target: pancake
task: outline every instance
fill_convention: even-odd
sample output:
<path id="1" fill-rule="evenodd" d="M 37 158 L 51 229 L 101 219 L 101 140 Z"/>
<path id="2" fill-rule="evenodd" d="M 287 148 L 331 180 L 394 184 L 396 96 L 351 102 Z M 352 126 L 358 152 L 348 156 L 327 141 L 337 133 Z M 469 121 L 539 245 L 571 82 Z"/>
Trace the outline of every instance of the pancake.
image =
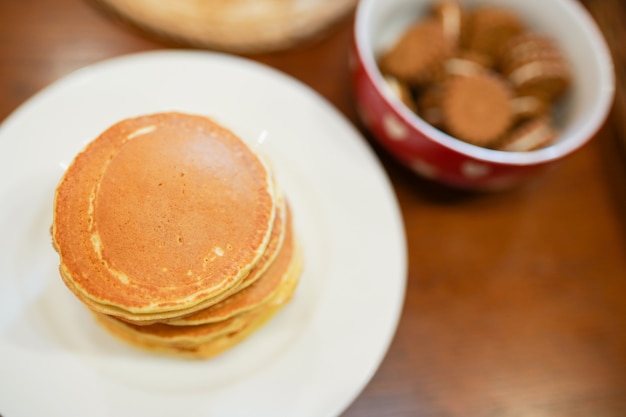
<path id="1" fill-rule="evenodd" d="M 68 168 L 56 190 L 52 229 L 53 244 L 59 255 L 61 276 L 70 289 L 95 312 L 124 316 L 129 319 L 160 314 L 173 317 L 203 306 L 238 286 L 263 257 L 270 241 L 276 214 L 276 199 L 272 176 L 266 164 L 235 134 L 206 117 L 176 113 L 161 113 L 123 120 L 108 129 L 87 145 Z"/>
<path id="2" fill-rule="evenodd" d="M 95 313 L 97 322 L 104 328 L 119 339 L 134 346 L 156 353 L 161 353 L 192 358 L 208 358 L 216 355 L 233 346 L 243 340 L 264 324 L 290 300 L 298 282 L 302 267 L 302 256 L 300 248 L 296 246 L 293 250 L 288 269 L 283 276 L 279 288 L 270 299 L 257 308 L 230 318 L 221 322 L 189 326 L 173 326 L 161 323 L 148 326 L 137 326 L 104 314 Z"/>

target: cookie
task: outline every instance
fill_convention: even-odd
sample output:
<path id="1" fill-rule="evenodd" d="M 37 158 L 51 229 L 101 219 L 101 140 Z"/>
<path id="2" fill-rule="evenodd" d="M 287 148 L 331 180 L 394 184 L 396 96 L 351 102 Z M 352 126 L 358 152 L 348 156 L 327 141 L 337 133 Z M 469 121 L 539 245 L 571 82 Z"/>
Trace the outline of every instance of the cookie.
<path id="1" fill-rule="evenodd" d="M 503 45 L 511 38 L 525 31 L 525 26 L 516 13 L 506 8 L 494 6 L 482 6 L 474 9 L 471 14 L 469 20 L 469 32 L 467 40 L 467 49 L 482 53 L 493 58 L 497 57 L 501 50 Z"/>
<path id="2" fill-rule="evenodd" d="M 488 146 L 496 142 L 509 128 L 513 121 L 513 110 L 511 102 L 513 97 L 512 91 L 502 77 L 494 73 L 484 73 L 471 76 L 461 77 L 454 77 L 446 82 L 442 100 L 442 111 L 447 131 L 457 138 L 472 144 L 480 146 Z"/>
<path id="3" fill-rule="evenodd" d="M 557 132 L 551 125 L 548 118 L 544 117 L 539 117 L 527 121 L 514 128 L 495 148 L 499 150 L 514 152 L 523 152 L 530 151 L 542 148 L 554 142 L 557 137 Z"/>
<path id="4" fill-rule="evenodd" d="M 451 53 L 445 39 L 441 23 L 434 19 L 427 19 L 411 26 L 385 54 L 379 59 L 379 65 L 383 73 L 413 85 L 423 85 L 435 79 L 442 70 L 444 61 Z"/>
<path id="5" fill-rule="evenodd" d="M 519 96 L 533 96 L 538 98 L 547 102 L 553 102 L 562 96 L 569 88 L 571 84 L 571 76 L 569 66 L 561 60 L 549 60 L 543 59 L 528 62 L 516 68 L 515 70 L 508 74 L 508 78 Z"/>

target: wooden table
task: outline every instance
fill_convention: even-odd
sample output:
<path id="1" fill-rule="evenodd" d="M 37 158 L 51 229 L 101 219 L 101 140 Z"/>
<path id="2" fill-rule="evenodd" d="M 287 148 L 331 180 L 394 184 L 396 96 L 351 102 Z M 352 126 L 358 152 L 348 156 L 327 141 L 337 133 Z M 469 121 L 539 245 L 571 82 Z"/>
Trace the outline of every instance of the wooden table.
<path id="1" fill-rule="evenodd" d="M 588 146 L 519 189 L 495 194 L 473 194 L 449 189 L 420 180 L 393 162 L 385 153 L 375 147 L 394 185 L 405 222 L 409 254 L 409 269 L 406 301 L 397 334 L 380 369 L 356 401 L 344 412 L 346 417 L 412 416 L 431 417 L 626 417 L 626 152 L 626 108 L 626 6 L 619 0 L 586 0 L 584 4 L 598 20 L 612 49 L 617 66 L 618 88 L 615 105 L 606 125 Z M 121 54 L 181 46 L 153 38 L 110 17 L 90 3 L 79 0 L 1 0 L 0 5 L 0 121 L 9 115 L 16 107 L 45 86 L 79 67 Z M 347 18 L 321 39 L 288 51 L 251 56 L 283 71 L 315 88 L 352 121 L 358 124 L 349 85 L 346 55 L 351 36 L 352 18 Z"/>

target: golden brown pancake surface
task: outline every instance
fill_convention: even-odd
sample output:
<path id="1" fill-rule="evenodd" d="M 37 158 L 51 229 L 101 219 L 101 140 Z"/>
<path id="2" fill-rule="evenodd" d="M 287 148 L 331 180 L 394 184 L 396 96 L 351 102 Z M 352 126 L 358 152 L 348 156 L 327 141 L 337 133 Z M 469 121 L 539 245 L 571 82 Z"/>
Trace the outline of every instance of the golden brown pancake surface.
<path id="1" fill-rule="evenodd" d="M 124 120 L 108 129 L 80 153 L 66 172 L 57 189 L 52 230 L 54 246 L 60 254 L 63 279 L 74 292 L 91 301 L 90 307 L 103 313 L 125 311 L 138 314 L 184 309 L 221 294 L 239 283 L 262 256 L 269 240 L 275 215 L 275 197 L 270 173 L 264 163 L 233 133 L 205 117 L 175 113 L 162 113 Z"/>

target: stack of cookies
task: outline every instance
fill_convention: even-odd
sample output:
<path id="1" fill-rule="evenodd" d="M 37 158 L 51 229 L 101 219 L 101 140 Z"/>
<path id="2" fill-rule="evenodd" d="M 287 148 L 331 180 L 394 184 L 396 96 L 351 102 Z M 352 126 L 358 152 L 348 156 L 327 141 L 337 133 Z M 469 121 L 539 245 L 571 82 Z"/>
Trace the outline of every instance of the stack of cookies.
<path id="1" fill-rule="evenodd" d="M 53 244 L 60 257 L 60 274 L 66 285 L 108 331 L 127 342 L 152 351 L 195 358 L 209 358 L 238 343 L 264 323 L 290 299 L 302 270 L 302 257 L 293 231 L 290 207 L 267 164 L 232 132 L 206 117 L 179 113 L 159 113 L 124 120 L 110 127 L 79 153 L 65 173 L 56 190 L 52 229 Z"/>
<path id="2" fill-rule="evenodd" d="M 429 13 L 422 19 L 413 23 L 379 58 L 379 66 L 389 86 L 405 105 L 430 124 L 458 139 L 479 146 L 508 151 L 529 151 L 547 146 L 558 138 L 552 115 L 554 106 L 565 94 L 571 86 L 571 72 L 566 58 L 554 40 L 548 36 L 528 30 L 517 14 L 510 10 L 499 6 L 480 5 L 470 9 L 462 6 L 458 0 L 440 0 L 433 3 Z"/>

